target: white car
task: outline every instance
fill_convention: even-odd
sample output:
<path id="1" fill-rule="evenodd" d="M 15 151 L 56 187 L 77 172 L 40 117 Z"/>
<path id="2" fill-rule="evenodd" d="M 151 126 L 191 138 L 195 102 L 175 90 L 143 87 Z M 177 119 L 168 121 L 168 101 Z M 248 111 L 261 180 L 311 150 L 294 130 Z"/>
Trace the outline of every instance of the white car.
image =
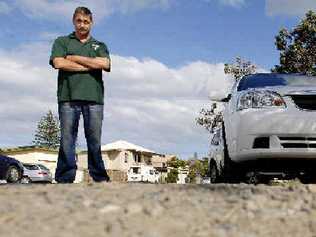
<path id="1" fill-rule="evenodd" d="M 53 180 L 52 175 L 49 169 L 45 166 L 41 164 L 33 164 L 23 163 L 24 171 L 23 177 L 22 178 L 21 183 L 36 183 L 34 182 L 41 183 L 52 183 Z"/>
<path id="2" fill-rule="evenodd" d="M 315 180 L 316 174 L 314 170 L 316 166 L 316 77 L 293 74 L 262 73 L 246 76 L 234 85 L 230 95 L 226 98 L 221 100 L 226 103 L 223 113 L 223 123 L 222 127 L 223 151 L 222 165 L 226 175 L 235 178 L 239 178 L 250 172 L 264 172 L 272 174 L 279 174 L 298 177 L 309 180 Z"/>
<path id="3" fill-rule="evenodd" d="M 127 174 L 127 181 L 130 182 L 139 182 L 158 183 L 159 181 L 159 173 L 153 166 L 145 165 L 133 165 L 135 166 L 131 166 Z"/>

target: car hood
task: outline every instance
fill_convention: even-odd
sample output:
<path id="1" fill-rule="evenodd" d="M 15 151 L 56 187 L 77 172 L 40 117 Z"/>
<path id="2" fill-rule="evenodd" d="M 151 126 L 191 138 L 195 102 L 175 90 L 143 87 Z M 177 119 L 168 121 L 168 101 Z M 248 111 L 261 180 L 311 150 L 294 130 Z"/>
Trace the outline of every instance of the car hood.
<path id="1" fill-rule="evenodd" d="M 316 95 L 316 87 L 306 86 L 275 86 L 271 87 L 257 88 L 248 89 L 251 90 L 258 90 L 262 91 L 263 90 L 267 90 L 276 92 L 282 96 L 293 95 Z"/>

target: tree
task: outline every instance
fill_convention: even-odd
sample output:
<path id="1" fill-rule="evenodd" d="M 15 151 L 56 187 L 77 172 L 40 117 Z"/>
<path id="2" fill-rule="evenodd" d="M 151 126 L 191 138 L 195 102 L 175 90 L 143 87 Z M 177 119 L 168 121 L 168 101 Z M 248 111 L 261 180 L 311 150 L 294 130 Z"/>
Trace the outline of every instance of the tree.
<path id="1" fill-rule="evenodd" d="M 280 65 L 275 65 L 275 68 L 272 69 L 273 72 L 286 73 L 300 73 L 316 75 L 316 15 L 313 11 L 309 11 L 296 27 L 292 30 L 287 30 L 286 28 L 282 28 L 279 33 L 275 38 L 275 44 L 277 48 L 280 52 Z"/>
<path id="2" fill-rule="evenodd" d="M 223 118 L 222 111 L 218 109 L 218 107 L 217 103 L 212 103 L 211 107 L 212 108 L 208 109 L 203 108 L 200 110 L 199 117 L 196 118 L 196 123 L 204 128 L 211 133 L 213 133 L 215 128 L 222 124 Z M 236 81 L 240 80 L 243 76 L 255 73 L 256 71 L 256 66 L 249 61 L 245 60 L 240 57 L 236 57 L 235 62 L 236 63 L 229 64 L 225 64 L 224 69 L 224 73 L 226 74 L 230 74 L 234 77 Z"/>
<path id="3" fill-rule="evenodd" d="M 252 74 L 256 72 L 256 66 L 249 61 L 245 60 L 240 57 L 236 57 L 235 62 L 236 63 L 229 64 L 225 64 L 224 66 L 224 70 L 225 74 L 230 74 L 233 76 L 236 81 L 240 80 L 243 76 Z"/>
<path id="4" fill-rule="evenodd" d="M 217 111 L 217 103 L 212 103 L 212 105 L 210 109 L 208 109 L 202 108 L 200 112 L 200 116 L 196 118 L 196 120 L 197 124 L 202 126 L 208 131 L 211 133 L 213 133 L 215 128 L 216 128 L 222 123 L 223 119 L 222 111 Z"/>
<path id="5" fill-rule="evenodd" d="M 177 169 L 179 168 L 183 168 L 187 165 L 186 161 L 179 159 L 175 157 L 174 156 L 171 160 L 167 161 L 167 165 L 168 167 L 172 167 Z"/>
<path id="6" fill-rule="evenodd" d="M 178 169 L 181 168 L 185 168 L 187 164 L 187 162 L 183 160 L 179 159 L 175 157 L 169 161 L 167 162 L 167 166 L 172 168 L 168 174 L 167 173 L 166 182 L 169 183 L 176 183 L 178 179 L 178 175 L 179 173 Z"/>
<path id="7" fill-rule="evenodd" d="M 188 176 L 190 180 L 191 183 L 195 182 L 196 178 L 198 175 L 202 177 L 207 176 L 208 172 L 208 158 L 206 157 L 201 160 L 191 160 L 189 167 L 189 172 Z"/>
<path id="8" fill-rule="evenodd" d="M 178 179 L 178 173 L 179 175 L 178 169 L 174 168 L 173 167 L 167 175 L 166 180 L 167 183 L 176 183 Z"/>
<path id="9" fill-rule="evenodd" d="M 38 123 L 37 128 L 33 142 L 34 145 L 36 145 L 47 148 L 51 148 L 55 149 L 59 147 L 60 137 L 60 129 L 59 122 L 56 116 L 55 117 L 50 109 L 47 114 L 41 118 L 41 119 Z"/>

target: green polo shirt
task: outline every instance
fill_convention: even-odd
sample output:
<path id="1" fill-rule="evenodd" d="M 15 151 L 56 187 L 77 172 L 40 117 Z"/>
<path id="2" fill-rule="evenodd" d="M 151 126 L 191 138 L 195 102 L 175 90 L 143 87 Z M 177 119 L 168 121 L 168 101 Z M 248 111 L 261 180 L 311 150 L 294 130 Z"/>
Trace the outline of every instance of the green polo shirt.
<path id="1" fill-rule="evenodd" d="M 58 75 L 58 87 L 57 92 L 58 102 L 66 102 L 79 100 L 82 101 L 88 101 L 95 102 L 99 104 L 104 104 L 104 87 L 102 77 L 102 70 L 94 70 L 86 72 L 70 72 L 59 70 Z M 49 64 L 53 66 L 53 59 L 57 57 L 65 57 L 68 55 L 78 55 L 88 57 L 103 57 L 110 58 L 107 46 L 102 42 L 98 41 L 91 37 L 86 43 L 82 43 L 76 38 L 75 33 L 71 33 L 70 35 L 57 38 L 53 45 Z"/>

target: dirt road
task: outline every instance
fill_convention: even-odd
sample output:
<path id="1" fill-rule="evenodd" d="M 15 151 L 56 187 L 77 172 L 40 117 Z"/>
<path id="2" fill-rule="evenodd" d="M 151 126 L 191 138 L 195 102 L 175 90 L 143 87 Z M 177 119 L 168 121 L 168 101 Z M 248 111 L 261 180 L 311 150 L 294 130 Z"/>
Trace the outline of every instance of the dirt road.
<path id="1" fill-rule="evenodd" d="M 259 236 L 295 236 L 299 237 L 316 236 L 316 185 L 289 184 L 281 186 L 251 185 L 242 184 L 234 185 L 221 184 L 215 185 L 181 185 L 123 184 L 109 183 L 111 184 L 35 185 L 0 185 L 0 236 L 13 237 L 35 236 L 56 237 L 71 237 L 130 236 L 157 237 L 166 236 L 170 237 L 177 236 L 185 237 L 212 236 L 254 237 Z"/>

